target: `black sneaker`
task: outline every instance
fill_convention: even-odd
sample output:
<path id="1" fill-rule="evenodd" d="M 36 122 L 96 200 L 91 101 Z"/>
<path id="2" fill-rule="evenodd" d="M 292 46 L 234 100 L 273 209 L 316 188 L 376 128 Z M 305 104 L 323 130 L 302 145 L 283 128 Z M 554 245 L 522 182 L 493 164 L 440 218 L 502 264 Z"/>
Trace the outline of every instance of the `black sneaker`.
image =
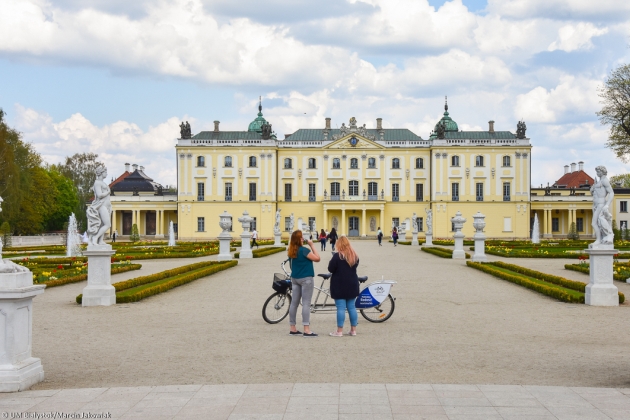
<path id="1" fill-rule="evenodd" d="M 305 333 L 304 332 L 303 337 L 318 337 L 318 334 L 312 332 L 310 333 Z"/>
<path id="2" fill-rule="evenodd" d="M 304 334 L 300 331 L 290 331 L 290 336 L 296 336 Z"/>

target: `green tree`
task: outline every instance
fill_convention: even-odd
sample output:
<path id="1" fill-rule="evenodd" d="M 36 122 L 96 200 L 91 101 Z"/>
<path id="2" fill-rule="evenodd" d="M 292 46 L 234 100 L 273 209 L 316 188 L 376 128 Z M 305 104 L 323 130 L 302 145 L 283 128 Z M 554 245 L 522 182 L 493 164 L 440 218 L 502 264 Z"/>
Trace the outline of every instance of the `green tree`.
<path id="1" fill-rule="evenodd" d="M 626 64 L 612 71 L 610 75 L 606 80 L 599 94 L 603 107 L 597 114 L 602 124 L 610 126 L 609 138 L 607 145 L 622 161 L 627 162 L 630 155 L 630 64 Z"/>
<path id="2" fill-rule="evenodd" d="M 132 226 L 130 238 L 131 243 L 132 242 L 136 242 L 140 240 L 140 237 L 138 228 L 137 224 L 134 223 Z"/>
<path id="3" fill-rule="evenodd" d="M 570 226 L 567 238 L 573 240 L 579 240 L 579 234 L 577 231 L 575 222 L 572 222 Z"/>
<path id="4" fill-rule="evenodd" d="M 79 201 L 76 190 L 71 180 L 64 176 L 53 167 L 50 167 L 47 172 L 55 188 L 55 195 L 54 199 L 55 205 L 52 209 L 47 221 L 47 230 L 67 230 L 67 225 L 69 217 L 78 207 Z"/>
<path id="5" fill-rule="evenodd" d="M 11 244 L 11 240 L 12 232 L 9 223 L 5 221 L 0 227 L 0 235 L 4 247 L 9 247 L 13 244 Z"/>
<path id="6" fill-rule="evenodd" d="M 75 188 L 78 202 L 74 210 L 78 226 L 82 230 L 87 226 L 86 213 L 87 204 L 93 199 L 93 193 L 92 189 L 96 178 L 96 169 L 105 165 L 101 162 L 97 161 L 98 155 L 93 153 L 78 153 L 68 157 L 63 164 L 53 165 L 53 168 L 66 177 L 71 180 Z"/>
<path id="7" fill-rule="evenodd" d="M 621 188 L 630 188 L 630 173 L 626 174 L 615 175 L 610 177 L 609 178 L 610 184 L 615 188 L 617 187 L 617 183 L 619 183 Z"/>

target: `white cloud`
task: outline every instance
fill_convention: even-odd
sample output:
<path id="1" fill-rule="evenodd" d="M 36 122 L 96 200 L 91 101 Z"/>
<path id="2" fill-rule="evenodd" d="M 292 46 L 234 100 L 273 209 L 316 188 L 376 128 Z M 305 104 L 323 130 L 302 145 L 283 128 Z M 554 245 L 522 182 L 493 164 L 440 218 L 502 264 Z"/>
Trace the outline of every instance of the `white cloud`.
<path id="1" fill-rule="evenodd" d="M 560 50 L 568 52 L 580 49 L 589 49 L 593 47 L 591 40 L 593 37 L 600 36 L 608 32 L 608 28 L 599 29 L 591 23 L 581 22 L 577 24 L 568 24 L 561 27 L 558 31 L 558 39 L 549 45 L 548 50 L 551 51 Z"/>
<path id="2" fill-rule="evenodd" d="M 489 12 L 520 19 L 527 17 L 581 18 L 604 18 L 614 20 L 622 20 L 627 19 L 630 14 L 630 3 L 618 0 L 601 0 L 597 1 L 589 0 L 488 0 L 488 5 L 487 9 Z"/>

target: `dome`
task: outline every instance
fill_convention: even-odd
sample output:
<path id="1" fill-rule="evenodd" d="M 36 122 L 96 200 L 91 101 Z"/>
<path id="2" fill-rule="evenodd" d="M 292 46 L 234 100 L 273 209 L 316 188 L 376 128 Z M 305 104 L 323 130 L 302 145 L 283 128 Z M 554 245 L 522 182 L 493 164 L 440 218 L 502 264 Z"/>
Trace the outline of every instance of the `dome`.
<path id="1" fill-rule="evenodd" d="M 260 102 L 259 107 L 259 113 L 257 114 L 257 118 L 252 121 L 249 125 L 248 130 L 250 132 L 255 132 L 262 133 L 262 125 L 268 122 L 266 120 L 263 116 L 262 111 L 262 106 Z"/>
<path id="2" fill-rule="evenodd" d="M 455 132 L 459 131 L 459 129 L 457 123 L 449 116 L 448 109 L 448 105 L 449 104 L 445 103 L 445 111 L 442 118 L 436 125 L 433 132 L 437 133 L 438 131 L 438 126 L 441 122 L 443 124 L 445 128 L 445 132 Z"/>

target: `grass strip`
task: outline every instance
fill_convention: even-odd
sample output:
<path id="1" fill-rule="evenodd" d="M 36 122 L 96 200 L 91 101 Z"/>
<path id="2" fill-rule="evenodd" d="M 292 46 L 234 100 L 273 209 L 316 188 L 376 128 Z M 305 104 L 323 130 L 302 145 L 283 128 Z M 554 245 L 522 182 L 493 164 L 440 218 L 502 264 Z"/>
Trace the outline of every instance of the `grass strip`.
<path id="1" fill-rule="evenodd" d="M 435 255 L 442 258 L 450 258 L 452 259 L 453 250 L 447 248 L 437 247 L 422 247 L 421 250 L 428 253 Z M 465 256 L 466 260 L 471 258 L 470 254 L 466 253 L 465 252 Z"/>
<path id="2" fill-rule="evenodd" d="M 82 281 L 87 280 L 87 273 L 80 275 L 65 277 L 54 280 L 46 281 L 38 284 L 46 284 L 47 288 L 61 286 L 67 284 L 74 283 Z M 119 267 L 112 267 L 111 274 L 116 274 L 130 271 L 134 270 L 138 270 L 143 266 L 140 264 L 126 264 Z"/>
<path id="3" fill-rule="evenodd" d="M 495 266 L 509 270 L 513 272 L 534 278 L 566 288 L 584 293 L 585 291 L 586 284 L 581 282 L 571 280 L 561 277 L 544 273 L 526 268 L 521 266 L 506 263 L 499 261 L 490 263 Z"/>
<path id="4" fill-rule="evenodd" d="M 590 264 L 565 264 L 565 269 L 579 272 L 590 275 Z M 618 274 L 613 272 L 613 278 L 614 280 L 626 283 L 627 275 Z"/>
<path id="5" fill-rule="evenodd" d="M 267 248 L 253 250 L 252 253 L 253 258 L 259 258 L 281 252 L 285 251 L 288 248 L 284 247 L 265 247 Z M 238 252 L 234 254 L 235 259 L 236 258 L 240 258 L 240 252 Z"/>

